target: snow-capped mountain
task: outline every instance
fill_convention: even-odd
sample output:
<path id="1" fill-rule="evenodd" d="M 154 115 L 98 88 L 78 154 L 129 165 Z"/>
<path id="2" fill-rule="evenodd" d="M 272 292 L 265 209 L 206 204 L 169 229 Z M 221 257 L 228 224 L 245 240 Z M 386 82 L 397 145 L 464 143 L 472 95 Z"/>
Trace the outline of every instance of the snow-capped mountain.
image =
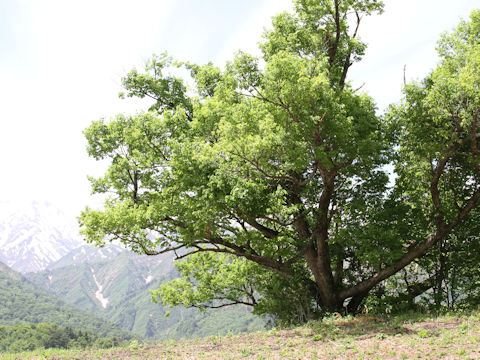
<path id="1" fill-rule="evenodd" d="M 51 263 L 56 261 L 74 249 L 84 244 L 79 234 L 76 219 L 68 217 L 57 208 L 48 202 L 34 202 L 27 204 L 8 202 L 0 202 L 0 260 L 15 270 L 22 273 L 39 271 L 44 269 Z"/>

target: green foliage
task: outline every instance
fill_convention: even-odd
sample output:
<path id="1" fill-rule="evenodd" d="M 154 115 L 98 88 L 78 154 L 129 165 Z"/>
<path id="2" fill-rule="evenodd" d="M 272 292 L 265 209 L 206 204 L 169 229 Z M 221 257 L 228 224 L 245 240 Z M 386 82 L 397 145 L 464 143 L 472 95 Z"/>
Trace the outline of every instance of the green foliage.
<path id="1" fill-rule="evenodd" d="M 405 302 L 397 302 L 395 306 L 413 306 L 412 300 L 423 292 L 415 291 L 416 284 L 421 283 L 424 291 L 429 290 L 423 297 L 415 299 L 418 304 L 438 310 L 442 307 L 475 306 L 478 302 L 478 239 L 479 227 L 477 202 L 479 195 L 478 186 L 480 178 L 480 156 L 478 149 L 480 136 L 478 128 L 480 109 L 479 85 L 480 73 L 480 10 L 472 11 L 470 22 L 462 21 L 454 32 L 442 36 L 437 47 L 440 57 L 440 63 L 423 81 L 409 84 L 404 88 L 405 98 L 403 103 L 392 108 L 388 115 L 395 133 L 398 149 L 395 164 L 397 175 L 395 196 L 411 209 L 410 229 L 405 232 L 417 243 L 435 228 L 449 229 L 450 233 L 443 236 L 430 251 L 429 256 L 418 259 L 410 271 L 386 284 L 390 294 L 405 292 L 412 295 L 403 297 Z"/>
<path id="2" fill-rule="evenodd" d="M 83 349 L 91 347 L 102 348 L 111 348 L 120 344 L 120 340 L 116 338 L 101 338 L 91 332 L 73 329 L 68 327 L 62 328 L 55 324 L 41 323 L 36 324 L 26 323 L 10 326 L 4 326 L 0 325 L 0 351 L 12 353 L 42 349 L 56 348 L 57 349 Z"/>
<path id="3" fill-rule="evenodd" d="M 414 281 L 424 281 L 435 261 L 435 247 L 454 236 L 480 199 L 479 133 L 477 125 L 480 108 L 478 85 L 479 77 L 478 12 L 473 12 L 471 23 L 463 22 L 455 33 L 443 37 L 439 45 L 440 65 L 422 82 L 405 85 L 405 100 L 382 117 L 377 116 L 372 98 L 351 88 L 347 77 L 349 68 L 364 55 L 366 47 L 357 34 L 362 17 L 383 11 L 383 4 L 375 0 L 344 0 L 324 1 L 296 0 L 294 14 L 283 13 L 273 18 L 273 28 L 265 33 L 259 58 L 240 52 L 222 70 L 214 66 L 175 62 L 165 55 L 151 59 L 143 74 L 133 70 L 123 81 L 129 96 L 151 96 L 155 101 L 149 112 L 96 121 L 85 131 L 90 157 L 109 160 L 111 164 L 103 178 L 92 179 L 93 192 L 110 194 L 103 210 L 85 209 L 79 220 L 86 239 L 99 245 L 116 238 L 137 252 L 154 255 L 170 251 L 179 259 L 187 258 L 177 266 L 183 277 L 164 285 L 152 295 L 165 304 L 204 308 L 240 304 L 252 305 L 257 314 L 273 315 L 277 322 L 300 322 L 334 311 L 356 311 L 371 292 L 386 300 L 390 285 L 382 280 L 397 281 L 399 271 L 412 269 L 415 261 L 421 268 Z M 190 71 L 193 88 L 187 90 L 186 82 L 170 75 L 180 66 Z M 422 286 L 412 286 L 407 275 L 405 282 L 410 301 Z M 391 185 L 384 165 L 393 164 L 396 184 Z M 455 241 L 462 247 L 463 235 Z"/>
<path id="4" fill-rule="evenodd" d="M 290 279 L 271 272 L 256 264 L 245 259 L 222 254 L 206 253 L 200 253 L 189 257 L 183 261 L 175 263 L 182 276 L 171 281 L 162 283 L 160 289 L 152 291 L 153 301 L 160 299 L 163 303 L 173 306 L 195 307 L 204 310 L 208 308 L 221 308 L 229 305 L 240 304 L 252 306 L 254 314 L 263 315 L 268 314 L 274 316 L 277 323 L 288 324 L 307 321 L 316 316 L 311 311 L 313 305 L 309 293 L 314 285 L 310 282 L 302 283 L 307 275 L 300 276 Z M 302 269 L 298 269 L 299 274 Z"/>
<path id="5" fill-rule="evenodd" d="M 190 113 L 191 111 L 191 101 L 186 95 L 186 88 L 182 80 L 169 73 L 168 70 L 172 64 L 172 60 L 165 52 L 159 56 L 154 56 L 146 65 L 146 73 L 138 73 L 135 69 L 130 72 L 123 78 L 122 83 L 127 92 L 127 97 L 139 97 L 141 98 L 148 97 L 157 101 L 150 107 L 150 110 L 164 111 L 167 110 L 175 110 L 176 106 L 180 105 Z M 119 97 L 125 97 L 122 92 Z"/>

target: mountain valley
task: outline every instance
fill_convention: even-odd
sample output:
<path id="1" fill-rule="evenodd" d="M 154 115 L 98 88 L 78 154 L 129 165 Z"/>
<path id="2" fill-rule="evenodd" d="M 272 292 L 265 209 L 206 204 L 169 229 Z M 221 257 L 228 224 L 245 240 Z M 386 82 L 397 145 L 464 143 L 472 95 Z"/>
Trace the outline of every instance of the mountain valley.
<path id="1" fill-rule="evenodd" d="M 38 286 L 60 298 L 78 307 L 110 320 L 124 329 L 148 339 L 183 338 L 257 330 L 264 329 L 264 321 L 253 315 L 243 306 L 199 312 L 195 309 L 189 309 L 178 307 L 170 310 L 152 301 L 150 290 L 159 288 L 162 282 L 170 280 L 179 275 L 173 263 L 173 256 L 169 254 L 158 256 L 137 255 L 127 251 L 123 251 L 108 259 L 91 261 L 45 270 L 41 272 L 27 274 L 28 278 Z M 85 251 L 94 251 L 94 248 Z"/>

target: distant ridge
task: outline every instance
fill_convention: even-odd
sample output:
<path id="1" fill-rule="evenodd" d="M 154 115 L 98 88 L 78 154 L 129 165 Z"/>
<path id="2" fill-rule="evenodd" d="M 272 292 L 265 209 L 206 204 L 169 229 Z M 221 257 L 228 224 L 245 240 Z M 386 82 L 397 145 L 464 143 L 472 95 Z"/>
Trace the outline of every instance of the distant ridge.
<path id="1" fill-rule="evenodd" d="M 93 263 L 102 262 L 111 259 L 115 257 L 126 249 L 120 246 L 112 244 L 109 244 L 104 247 L 98 247 L 89 244 L 85 244 L 73 250 L 58 260 L 54 262 L 49 264 L 46 268 L 46 270 L 51 270 L 73 265 L 76 265 L 84 263 Z"/>

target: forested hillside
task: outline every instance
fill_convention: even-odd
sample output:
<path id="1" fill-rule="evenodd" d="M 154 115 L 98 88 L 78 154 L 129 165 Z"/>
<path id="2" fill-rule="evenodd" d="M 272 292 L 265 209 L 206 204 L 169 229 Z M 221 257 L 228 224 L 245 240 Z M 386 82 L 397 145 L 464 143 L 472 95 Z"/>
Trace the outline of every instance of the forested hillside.
<path id="1" fill-rule="evenodd" d="M 118 346 L 120 342 L 117 338 L 102 338 L 95 334 L 87 331 L 78 330 L 70 328 L 62 328 L 55 324 L 38 323 L 40 324 L 27 323 L 11 326 L 6 326 L 0 325 L 0 352 L 18 352 L 39 349 L 47 349 L 51 348 L 60 349 L 83 349 L 95 346 L 104 348 Z"/>
<path id="2" fill-rule="evenodd" d="M 0 263 L 0 324 L 5 325 L 14 325 L 22 323 L 54 323 L 60 326 L 89 331 L 103 337 L 115 337 L 123 339 L 127 339 L 132 337 L 132 335 L 107 321 L 91 315 L 62 301 L 50 294 L 38 288 L 24 277 L 18 273 L 9 268 L 4 264 Z"/>

